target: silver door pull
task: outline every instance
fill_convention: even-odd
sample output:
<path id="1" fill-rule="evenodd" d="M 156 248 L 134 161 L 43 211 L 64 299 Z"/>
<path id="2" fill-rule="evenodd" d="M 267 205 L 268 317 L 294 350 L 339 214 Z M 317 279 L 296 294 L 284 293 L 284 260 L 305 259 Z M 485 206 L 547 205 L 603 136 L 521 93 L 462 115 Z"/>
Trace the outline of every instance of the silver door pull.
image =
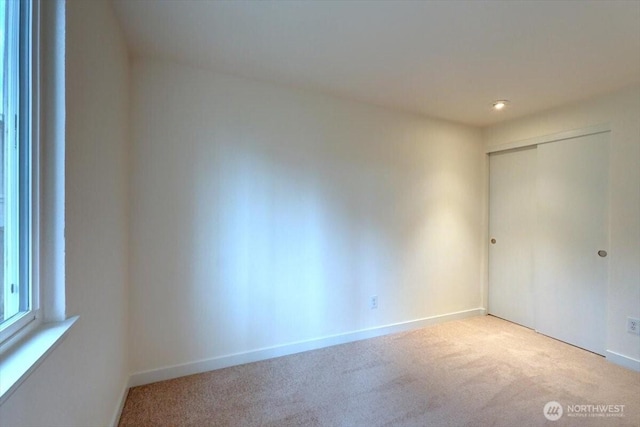
<path id="1" fill-rule="evenodd" d="M 607 251 L 603 250 L 599 250 L 598 253 L 599 256 L 604 258 L 605 257 L 607 256 Z"/>

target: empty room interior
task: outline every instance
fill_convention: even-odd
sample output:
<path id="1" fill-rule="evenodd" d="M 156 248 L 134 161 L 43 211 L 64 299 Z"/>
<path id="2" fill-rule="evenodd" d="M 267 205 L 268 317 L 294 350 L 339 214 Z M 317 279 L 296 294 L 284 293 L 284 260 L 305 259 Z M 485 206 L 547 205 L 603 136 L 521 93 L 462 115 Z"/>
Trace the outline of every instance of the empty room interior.
<path id="1" fill-rule="evenodd" d="M 4 69 L 2 222 L 4 267 L 0 336 L 0 426 L 383 426 L 543 426 L 640 426 L 640 1 L 292 1 L 136 0 L 2 0 Z M 29 135 L 30 179 L 21 178 L 22 152 L 23 135 Z M 10 76 L 12 55 L 19 58 L 15 83 Z M 23 247 L 21 221 L 31 224 Z M 18 125 L 8 126 L 14 108 Z"/>

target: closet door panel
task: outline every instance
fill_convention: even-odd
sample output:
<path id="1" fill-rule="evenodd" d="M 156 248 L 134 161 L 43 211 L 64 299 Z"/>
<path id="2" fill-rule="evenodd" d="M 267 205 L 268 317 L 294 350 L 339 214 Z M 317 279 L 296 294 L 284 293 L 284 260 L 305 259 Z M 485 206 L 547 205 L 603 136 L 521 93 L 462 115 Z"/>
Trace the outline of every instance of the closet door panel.
<path id="1" fill-rule="evenodd" d="M 495 153 L 490 156 L 490 203 L 489 286 L 488 310 L 490 314 L 534 329 L 533 275 L 533 245 L 535 233 L 536 183 L 536 147 L 521 150 Z"/>
<path id="2" fill-rule="evenodd" d="M 537 229 L 535 247 L 534 275 L 536 331 L 600 354 L 604 354 L 606 332 L 605 328 L 608 273 L 608 257 L 602 251 L 608 251 L 608 132 L 539 145 L 537 151 Z"/>

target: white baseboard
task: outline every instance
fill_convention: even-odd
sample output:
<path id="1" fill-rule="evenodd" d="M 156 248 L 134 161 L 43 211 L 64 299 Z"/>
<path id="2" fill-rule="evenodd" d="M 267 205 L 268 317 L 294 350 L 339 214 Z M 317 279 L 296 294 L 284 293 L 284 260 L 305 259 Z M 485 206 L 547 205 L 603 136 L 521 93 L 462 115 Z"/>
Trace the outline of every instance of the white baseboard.
<path id="1" fill-rule="evenodd" d="M 435 316 L 404 322 L 355 331 L 341 334 L 265 348 L 208 359 L 146 371 L 132 374 L 129 381 L 129 387 L 134 387 L 151 383 L 209 371 L 268 359 L 360 340 L 411 330 L 443 322 L 478 316 L 486 314 L 486 309 L 482 308 L 474 309 Z"/>
<path id="2" fill-rule="evenodd" d="M 110 426 L 114 427 L 118 427 L 119 421 L 125 404 L 129 389 L 128 383 L 125 383 L 121 392 L 120 395 L 119 403 L 115 411 L 111 421 Z"/>
<path id="3" fill-rule="evenodd" d="M 640 372 L 640 361 L 630 357 L 608 350 L 606 352 L 606 358 L 607 360 L 616 364 L 635 371 Z"/>

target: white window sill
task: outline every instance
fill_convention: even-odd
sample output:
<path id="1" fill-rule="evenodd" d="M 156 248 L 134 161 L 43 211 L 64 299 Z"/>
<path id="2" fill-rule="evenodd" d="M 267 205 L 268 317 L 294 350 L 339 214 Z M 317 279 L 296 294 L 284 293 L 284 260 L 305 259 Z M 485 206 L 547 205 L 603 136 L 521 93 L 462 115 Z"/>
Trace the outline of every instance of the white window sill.
<path id="1" fill-rule="evenodd" d="M 79 317 L 75 316 L 64 321 L 41 324 L 0 356 L 0 404 L 1 406 L 18 387 L 37 367 L 45 358 L 61 341 Z"/>

